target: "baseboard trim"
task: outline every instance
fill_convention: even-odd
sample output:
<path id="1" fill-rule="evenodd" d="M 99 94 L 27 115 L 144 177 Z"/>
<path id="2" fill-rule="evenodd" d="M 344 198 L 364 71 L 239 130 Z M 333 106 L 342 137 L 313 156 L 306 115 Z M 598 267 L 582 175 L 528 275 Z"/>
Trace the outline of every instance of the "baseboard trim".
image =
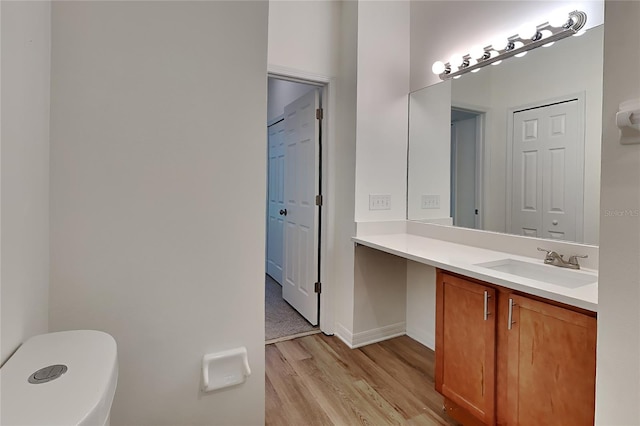
<path id="1" fill-rule="evenodd" d="M 413 328 L 408 327 L 406 333 L 409 337 L 417 341 L 430 349 L 435 350 L 435 336 L 431 333 L 419 329 Z"/>
<path id="2" fill-rule="evenodd" d="M 336 326 L 335 335 L 347 345 L 350 349 L 354 349 L 371 344 L 401 336 L 406 335 L 406 322 L 400 322 L 386 326 L 357 333 L 352 333 L 343 325 L 337 322 Z"/>
<path id="3" fill-rule="evenodd" d="M 354 349 L 353 344 L 352 346 L 353 335 L 345 326 L 340 323 L 336 323 L 334 335 L 336 336 L 347 345 L 350 349 Z"/>
<path id="4" fill-rule="evenodd" d="M 363 332 L 356 333 L 352 335 L 352 348 L 357 348 L 385 340 L 404 335 L 406 334 L 406 322 L 398 322 L 400 323 L 393 324 L 375 329 L 368 330 Z"/>

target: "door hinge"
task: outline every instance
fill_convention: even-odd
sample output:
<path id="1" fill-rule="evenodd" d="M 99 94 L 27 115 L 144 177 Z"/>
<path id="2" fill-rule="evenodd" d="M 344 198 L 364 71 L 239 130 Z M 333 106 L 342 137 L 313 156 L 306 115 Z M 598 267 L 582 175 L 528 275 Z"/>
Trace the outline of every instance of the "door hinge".
<path id="1" fill-rule="evenodd" d="M 315 200 L 315 205 L 318 206 L 322 206 L 323 204 L 323 196 L 321 195 L 316 195 Z"/>
<path id="2" fill-rule="evenodd" d="M 321 120 L 323 119 L 323 110 L 322 108 L 318 108 L 317 110 L 316 108 L 316 119 Z"/>
<path id="3" fill-rule="evenodd" d="M 319 282 L 315 282 L 315 284 L 314 289 L 315 293 L 321 293 L 321 283 Z"/>

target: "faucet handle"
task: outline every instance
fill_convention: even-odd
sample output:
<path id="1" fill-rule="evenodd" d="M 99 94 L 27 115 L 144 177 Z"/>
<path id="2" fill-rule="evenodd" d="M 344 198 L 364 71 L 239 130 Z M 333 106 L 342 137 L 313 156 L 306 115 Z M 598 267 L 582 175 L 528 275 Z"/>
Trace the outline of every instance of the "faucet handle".
<path id="1" fill-rule="evenodd" d="M 561 255 L 554 251 L 538 247 L 537 250 L 539 251 L 546 252 L 545 256 L 544 263 L 549 264 L 556 261 L 556 259 L 563 259 Z"/>
<path id="2" fill-rule="evenodd" d="M 578 258 L 588 258 L 588 255 L 573 255 L 569 257 L 568 263 L 575 265 L 579 265 L 578 260 Z"/>
<path id="3" fill-rule="evenodd" d="M 539 251 L 546 252 L 546 256 L 549 257 L 553 255 L 551 254 L 556 252 L 555 251 L 543 248 L 538 247 L 537 250 Z M 562 257 L 561 255 L 560 257 Z"/>

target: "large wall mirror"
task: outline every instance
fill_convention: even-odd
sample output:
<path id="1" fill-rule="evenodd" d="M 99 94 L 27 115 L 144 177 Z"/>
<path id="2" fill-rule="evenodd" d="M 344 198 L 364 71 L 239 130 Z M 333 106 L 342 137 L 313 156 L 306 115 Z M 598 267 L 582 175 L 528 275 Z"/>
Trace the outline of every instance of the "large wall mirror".
<path id="1" fill-rule="evenodd" d="M 598 244 L 602 104 L 603 26 L 599 25 L 578 37 L 574 36 L 528 52 L 524 57 L 507 59 L 497 66 L 487 66 L 474 73 L 467 73 L 456 79 L 442 82 L 411 93 L 409 100 L 409 137 L 407 219 L 535 237 Z"/>

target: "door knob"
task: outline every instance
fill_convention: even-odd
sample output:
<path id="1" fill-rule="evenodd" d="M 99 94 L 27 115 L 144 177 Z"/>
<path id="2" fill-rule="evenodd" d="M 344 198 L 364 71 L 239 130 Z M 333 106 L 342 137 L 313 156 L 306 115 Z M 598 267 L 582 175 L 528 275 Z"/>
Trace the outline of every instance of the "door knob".
<path id="1" fill-rule="evenodd" d="M 279 212 L 280 215 L 286 216 L 287 214 L 287 209 L 281 209 Z"/>

